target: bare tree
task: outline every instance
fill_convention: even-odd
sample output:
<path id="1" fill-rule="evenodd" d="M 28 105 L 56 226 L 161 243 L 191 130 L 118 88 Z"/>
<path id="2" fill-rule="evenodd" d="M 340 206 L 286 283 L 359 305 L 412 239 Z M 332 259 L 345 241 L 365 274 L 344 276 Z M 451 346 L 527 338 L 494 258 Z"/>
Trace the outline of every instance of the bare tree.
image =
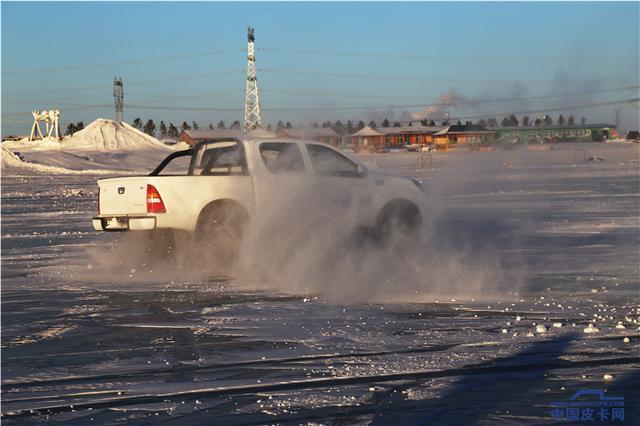
<path id="1" fill-rule="evenodd" d="M 152 119 L 149 119 L 144 126 L 144 130 L 143 128 L 144 133 L 145 133 L 153 137 L 155 137 L 155 132 L 156 126 Z"/>

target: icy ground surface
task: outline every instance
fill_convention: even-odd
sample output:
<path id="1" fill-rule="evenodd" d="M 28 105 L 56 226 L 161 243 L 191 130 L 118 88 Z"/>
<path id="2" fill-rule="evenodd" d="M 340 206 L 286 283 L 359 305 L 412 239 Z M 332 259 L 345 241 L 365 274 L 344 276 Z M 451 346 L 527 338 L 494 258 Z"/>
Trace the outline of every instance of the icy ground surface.
<path id="1" fill-rule="evenodd" d="M 561 145 L 551 152 L 512 151 L 469 154 L 433 154 L 431 169 L 421 169 L 420 154 L 388 154 L 362 159 L 377 162 L 384 170 L 425 179 L 447 214 L 438 216 L 437 228 L 450 242 L 475 250 L 492 250 L 506 260 L 505 267 L 517 268 L 522 283 L 518 296 L 489 294 L 481 299 L 463 297 L 431 300 L 423 295 L 412 301 L 340 304 L 315 295 L 291 295 L 272 290 L 243 290 L 235 282 L 215 278 L 183 281 L 163 276 L 140 284 L 105 279 L 97 284 L 81 277 L 92 273 L 88 252 L 117 251 L 119 235 L 94 234 L 89 220 L 96 210 L 95 175 L 2 175 L 2 422 L 8 424 L 56 423 L 61 424 L 303 424 L 331 423 L 424 424 L 568 424 L 551 416 L 552 401 L 567 401 L 578 390 L 596 389 L 625 399 L 625 424 L 640 423 L 639 294 L 640 203 L 638 145 Z M 587 161 L 593 155 L 605 161 Z"/>

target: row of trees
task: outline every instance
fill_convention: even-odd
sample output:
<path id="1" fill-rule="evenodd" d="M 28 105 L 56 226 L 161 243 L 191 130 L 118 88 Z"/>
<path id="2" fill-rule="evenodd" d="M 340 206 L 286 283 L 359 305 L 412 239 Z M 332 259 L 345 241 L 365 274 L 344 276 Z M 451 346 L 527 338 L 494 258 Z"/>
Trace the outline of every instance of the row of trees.
<path id="1" fill-rule="evenodd" d="M 157 128 L 157 133 L 160 138 L 177 138 L 181 131 L 190 130 L 197 130 L 201 128 L 195 120 L 190 125 L 185 121 L 177 128 L 171 121 L 168 125 L 163 121 L 161 121 Z M 132 126 L 137 129 L 142 131 L 147 134 L 156 137 L 156 123 L 151 119 L 147 120 L 145 124 L 141 118 L 137 118 L 133 120 Z M 215 128 L 211 122 L 208 126 L 209 130 L 213 130 L 214 128 L 223 129 L 227 129 L 226 125 L 224 121 L 220 121 Z M 240 121 L 236 120 L 227 128 L 240 131 L 241 126 Z"/>
<path id="2" fill-rule="evenodd" d="M 136 128 L 151 136 L 163 138 L 178 138 L 181 131 L 190 130 L 197 130 L 202 127 L 194 120 L 190 124 L 184 121 L 177 127 L 171 121 L 168 125 L 163 121 L 157 126 L 151 118 L 145 122 L 140 118 L 136 118 L 131 125 Z M 503 118 L 500 122 L 494 117 L 479 120 L 477 124 L 486 127 L 519 127 L 538 127 L 553 126 L 554 120 L 548 115 L 532 120 L 527 114 L 520 120 L 513 114 Z M 349 120 L 345 122 L 338 120 L 334 122 L 326 121 L 321 124 L 314 121 L 308 125 L 312 128 L 330 128 L 340 135 L 353 134 L 367 125 L 372 128 L 377 128 L 378 124 L 373 120 L 366 123 L 362 120 L 356 121 Z M 241 130 L 241 121 L 235 120 L 228 127 L 224 121 L 219 121 L 215 127 L 212 123 L 208 124 L 208 130 L 223 129 Z M 275 126 L 270 123 L 266 126 L 266 130 L 278 132 L 282 129 L 289 129 L 293 127 L 292 122 L 280 120 Z M 568 125 L 575 125 L 575 119 L 572 114 L 566 119 L 561 113 L 556 122 L 559 126 Z M 394 127 L 401 127 L 402 123 L 398 121 L 391 122 L 387 117 L 380 124 L 381 128 Z M 425 119 L 418 121 L 410 122 L 406 125 L 411 126 L 415 123 L 424 126 L 436 126 L 436 121 Z M 66 134 L 70 134 L 83 128 L 83 122 L 69 124 Z M 443 120 L 440 125 L 446 125 L 451 124 Z M 466 121 L 465 125 L 472 125 L 472 121 Z M 580 123 L 585 124 L 586 119 L 582 118 Z M 459 120 L 456 124 L 463 124 Z"/>
<path id="3" fill-rule="evenodd" d="M 520 126 L 525 127 L 544 127 L 553 126 L 554 122 L 550 115 L 545 115 L 532 121 L 528 115 L 523 116 L 521 123 L 513 113 L 507 117 L 504 117 L 500 123 L 502 127 L 516 127 Z M 575 125 L 575 119 L 573 115 L 570 115 L 567 120 L 561 113 L 556 122 L 558 126 L 562 126 L 567 125 L 571 126 Z M 485 127 L 498 127 L 498 121 L 494 118 L 490 118 L 486 120 L 484 119 L 479 120 L 478 124 L 479 124 Z M 583 126 L 586 122 L 586 119 L 582 118 L 581 123 Z"/>
<path id="4" fill-rule="evenodd" d="M 74 134 L 74 133 L 83 129 L 84 129 L 84 124 L 81 120 L 80 122 L 74 123 L 69 123 L 64 134 L 65 136 L 69 136 Z"/>
<path id="5" fill-rule="evenodd" d="M 178 127 L 171 123 L 167 124 L 162 120 L 157 127 L 154 121 L 150 119 L 145 122 L 140 118 L 135 118 L 132 124 L 133 127 L 155 137 L 156 135 L 162 138 L 177 138 L 182 131 L 189 130 L 197 130 L 201 128 L 197 122 L 193 121 L 190 125 L 185 121 Z M 334 122 L 326 121 L 321 125 L 317 122 L 311 122 L 308 127 L 315 128 L 330 128 L 340 135 L 354 133 L 363 128 L 367 125 L 373 128 L 379 127 L 373 119 L 367 124 L 361 120 L 356 122 L 351 120 L 344 123 L 340 120 Z M 215 127 L 211 122 L 208 126 L 208 130 L 221 129 L 241 130 L 241 125 L 239 121 L 235 120 L 228 127 L 224 121 L 219 121 Z M 274 127 L 270 122 L 266 127 L 267 130 L 277 132 L 283 129 L 291 129 L 293 126 L 291 122 L 280 120 Z M 396 120 L 392 125 L 388 119 L 384 119 L 380 127 L 400 127 L 402 124 Z M 426 125 L 436 126 L 434 121 L 423 120 L 419 124 Z M 413 124 L 409 122 L 409 127 Z"/>
<path id="6" fill-rule="evenodd" d="M 195 121 L 190 124 L 185 121 L 177 128 L 171 121 L 168 126 L 164 121 L 161 121 L 157 128 L 155 122 L 151 119 L 147 120 L 145 124 L 141 118 L 135 118 L 132 124 L 133 127 L 147 134 L 155 137 L 156 135 L 162 138 L 177 138 L 182 131 L 191 130 L 198 130 L 202 127 Z M 219 121 L 215 127 L 213 123 L 209 123 L 208 128 L 209 130 L 220 129 L 241 130 L 241 122 L 235 119 L 228 127 L 224 121 Z M 276 126 L 276 131 L 277 131 L 283 128 L 292 128 L 292 124 L 288 122 L 279 121 Z M 273 127 L 270 123 L 267 128 L 270 132 Z"/>

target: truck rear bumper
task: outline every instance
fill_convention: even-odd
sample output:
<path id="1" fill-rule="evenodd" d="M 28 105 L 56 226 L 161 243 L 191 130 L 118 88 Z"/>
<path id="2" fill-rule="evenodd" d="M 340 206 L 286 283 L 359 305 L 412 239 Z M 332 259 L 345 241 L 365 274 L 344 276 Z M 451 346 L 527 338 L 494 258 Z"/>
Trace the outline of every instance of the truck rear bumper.
<path id="1" fill-rule="evenodd" d="M 133 231 L 152 230 L 156 228 L 156 217 L 138 217 L 116 216 L 114 217 L 96 217 L 92 218 L 92 222 L 93 226 L 96 231 Z"/>

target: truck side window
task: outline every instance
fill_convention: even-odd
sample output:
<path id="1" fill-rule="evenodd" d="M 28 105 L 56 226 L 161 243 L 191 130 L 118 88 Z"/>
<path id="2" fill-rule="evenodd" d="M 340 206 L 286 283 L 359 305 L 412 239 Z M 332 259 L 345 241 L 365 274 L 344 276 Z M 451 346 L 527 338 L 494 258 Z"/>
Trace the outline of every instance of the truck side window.
<path id="1" fill-rule="evenodd" d="M 274 173 L 280 173 L 287 172 L 300 173 L 304 172 L 304 162 L 298 145 L 294 143 L 274 142 L 260 144 L 259 150 L 263 161 L 268 170 Z"/>
<path id="2" fill-rule="evenodd" d="M 313 167 L 316 173 L 322 175 L 350 177 L 355 177 L 359 176 L 357 165 L 346 157 L 325 146 L 312 144 L 306 145 Z"/>
<path id="3" fill-rule="evenodd" d="M 233 140 L 229 142 L 217 142 L 203 145 L 197 153 L 194 161 L 192 161 L 192 169 L 189 174 L 202 175 L 243 175 L 247 174 L 246 162 L 244 152 L 241 145 Z"/>

